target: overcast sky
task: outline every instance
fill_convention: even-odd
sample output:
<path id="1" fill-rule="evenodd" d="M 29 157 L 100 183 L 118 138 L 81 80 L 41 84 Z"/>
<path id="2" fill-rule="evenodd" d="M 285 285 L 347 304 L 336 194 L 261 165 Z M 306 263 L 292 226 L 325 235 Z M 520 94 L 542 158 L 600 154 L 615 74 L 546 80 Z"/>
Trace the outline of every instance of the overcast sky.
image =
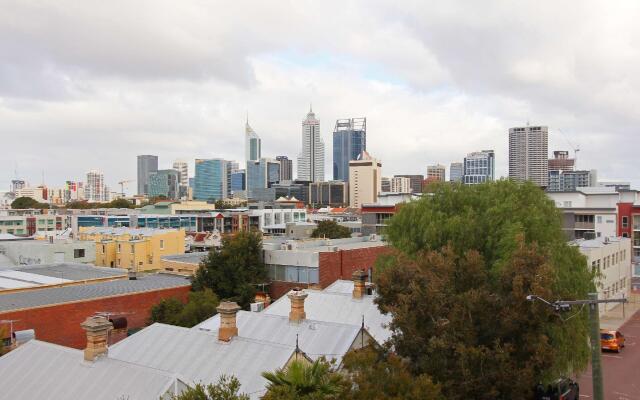
<path id="1" fill-rule="evenodd" d="M 337 118 L 367 116 L 369 153 L 382 160 L 384 174 L 425 173 L 427 164 L 461 161 L 468 151 L 495 149 L 498 176 L 507 175 L 507 128 L 531 123 L 550 126 L 549 150 L 571 150 L 570 142 L 579 147 L 578 167 L 598 170 L 600 179 L 627 180 L 639 188 L 638 158 L 640 115 L 640 1 L 520 1 L 399 1 L 180 1 L 0 1 L 0 190 L 7 189 L 17 167 L 18 176 L 35 185 L 44 180 L 51 187 L 61 186 L 66 179 L 83 180 L 88 169 L 101 169 L 113 191 L 118 180 L 136 178 L 136 154 L 158 154 L 162 169 L 178 158 L 188 159 L 214 157 L 243 161 L 245 114 L 263 142 L 263 156 L 287 155 L 295 160 L 301 146 L 301 123 L 312 102 L 326 146 L 327 178 L 331 178 L 331 133 Z"/>

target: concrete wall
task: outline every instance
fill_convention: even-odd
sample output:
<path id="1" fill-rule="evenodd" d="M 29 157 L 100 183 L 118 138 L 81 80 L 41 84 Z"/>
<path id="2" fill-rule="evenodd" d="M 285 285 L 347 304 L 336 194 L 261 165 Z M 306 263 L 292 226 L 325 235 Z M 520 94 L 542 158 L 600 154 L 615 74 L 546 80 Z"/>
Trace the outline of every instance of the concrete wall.
<path id="1" fill-rule="evenodd" d="M 57 262 L 56 257 L 56 253 L 64 253 L 64 262 L 77 263 L 95 263 L 96 259 L 96 254 L 95 243 L 88 241 L 74 241 L 70 242 L 62 241 L 58 241 L 51 243 L 43 240 L 33 241 L 26 241 L 4 242 L 0 243 L 0 250 L 17 265 L 48 264 Z M 76 258 L 73 250 L 83 249 L 85 256 Z"/>

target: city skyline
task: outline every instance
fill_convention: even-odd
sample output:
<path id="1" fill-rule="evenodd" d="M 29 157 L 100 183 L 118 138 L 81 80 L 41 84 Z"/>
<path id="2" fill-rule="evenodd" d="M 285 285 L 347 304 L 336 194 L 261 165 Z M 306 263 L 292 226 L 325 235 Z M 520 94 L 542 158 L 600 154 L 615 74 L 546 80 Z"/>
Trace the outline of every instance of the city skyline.
<path id="1" fill-rule="evenodd" d="M 640 62 L 634 52 L 623 50 L 637 28 L 628 16 L 635 3 L 616 3 L 603 10 L 595 3 L 583 2 L 579 10 L 569 4 L 556 6 L 553 13 L 545 13 L 532 3 L 516 8 L 489 2 L 482 5 L 454 2 L 426 7 L 418 3 L 405 5 L 403 9 L 369 7 L 356 1 L 346 13 L 335 16 L 336 3 L 290 4 L 289 13 L 275 13 L 265 4 L 256 5 L 250 16 L 230 4 L 221 15 L 212 6 L 192 4 L 170 13 L 163 5 L 136 4 L 131 10 L 146 15 L 144 30 L 131 18 L 122 18 L 116 9 L 100 9 L 105 19 L 119 21 L 117 34 L 106 36 L 100 24 L 90 24 L 98 11 L 88 4 L 30 7 L 17 3 L 0 9 L 4 39 L 0 49 L 15 56 L 0 62 L 0 110 L 2 143 L 13 151 L 0 155 L 0 188 L 7 190 L 17 165 L 18 177 L 39 185 L 43 170 L 48 186 L 62 186 L 66 180 L 81 180 L 90 168 L 104 171 L 106 184 L 116 191 L 118 181 L 135 179 L 135 155 L 158 154 L 162 168 L 170 168 L 174 159 L 187 158 L 192 172 L 194 159 L 217 157 L 242 162 L 242 129 L 247 110 L 267 156 L 285 154 L 294 159 L 299 151 L 299 117 L 311 101 L 324 122 L 321 137 L 329 147 L 333 121 L 346 116 L 364 115 L 368 120 L 368 149 L 385 163 L 384 175 L 425 174 L 426 164 L 459 162 L 466 153 L 489 147 L 496 152 L 496 177 L 507 176 L 507 129 L 531 123 L 549 126 L 549 150 L 568 150 L 573 157 L 573 145 L 580 146 L 578 168 L 597 168 L 602 179 L 630 181 L 637 188 L 640 178 L 632 170 L 638 120 L 633 106 L 640 83 L 635 73 Z M 14 20 L 47 20 L 47 24 L 17 27 Z M 490 57 L 481 47 L 462 38 L 493 43 Z M 70 154 L 73 162 L 59 162 L 52 154 Z M 87 37 L 72 50 L 68 37 Z M 330 178 L 331 156 L 325 156 L 326 179 Z M 240 22 L 252 30 L 235 30 Z M 484 23 L 473 17 L 482 13 Z M 166 25 L 178 28 L 168 33 Z"/>

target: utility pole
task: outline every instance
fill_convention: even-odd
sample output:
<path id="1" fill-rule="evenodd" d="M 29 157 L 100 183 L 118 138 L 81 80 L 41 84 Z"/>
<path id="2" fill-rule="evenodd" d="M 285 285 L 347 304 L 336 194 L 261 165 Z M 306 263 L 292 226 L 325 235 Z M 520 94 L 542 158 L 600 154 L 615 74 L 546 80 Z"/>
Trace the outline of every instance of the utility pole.
<path id="1" fill-rule="evenodd" d="M 601 363 L 600 328 L 599 319 L 599 304 L 606 303 L 627 303 L 627 298 L 615 299 L 608 299 L 598 300 L 598 293 L 588 293 L 588 300 L 581 300 L 565 301 L 559 300 L 552 303 L 536 295 L 529 295 L 525 298 L 530 301 L 538 300 L 549 306 L 553 307 L 556 312 L 565 311 L 570 311 L 573 305 L 589 305 L 589 320 L 592 370 L 593 396 L 593 400 L 604 400 L 604 390 Z"/>

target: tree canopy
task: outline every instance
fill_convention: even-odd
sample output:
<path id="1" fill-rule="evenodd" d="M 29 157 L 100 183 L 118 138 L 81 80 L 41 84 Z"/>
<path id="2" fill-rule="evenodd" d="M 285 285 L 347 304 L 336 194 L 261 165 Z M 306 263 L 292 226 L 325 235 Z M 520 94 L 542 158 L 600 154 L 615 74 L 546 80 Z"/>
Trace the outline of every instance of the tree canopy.
<path id="1" fill-rule="evenodd" d="M 240 394 L 240 382 L 233 376 L 229 377 L 222 375 L 216 384 L 203 385 L 199 383 L 192 387 L 188 387 L 184 392 L 177 396 L 173 396 L 171 400 L 249 400 L 249 396 L 245 394 Z"/>
<path id="2" fill-rule="evenodd" d="M 34 199 L 30 197 L 17 197 L 11 204 L 11 209 L 44 209 L 49 208 L 49 205 L 45 203 L 41 203 Z"/>
<path id="3" fill-rule="evenodd" d="M 343 361 L 343 367 L 350 380 L 349 388 L 342 398 L 346 400 L 410 400 L 414 399 L 431 400 L 443 399 L 438 385 L 434 384 L 427 374 L 413 376 L 406 362 L 392 352 L 367 347 L 347 353 Z"/>
<path id="4" fill-rule="evenodd" d="M 312 237 L 317 238 L 339 239 L 340 238 L 351 238 L 351 232 L 349 228 L 343 226 L 332 220 L 326 220 L 324 221 L 319 221 L 317 226 L 312 233 Z"/>
<path id="5" fill-rule="evenodd" d="M 192 285 L 194 290 L 209 288 L 222 299 L 236 302 L 242 307 L 246 309 L 254 299 L 257 289 L 257 285 L 268 282 L 267 270 L 262 259 L 262 240 L 259 232 L 252 232 L 242 231 L 237 234 L 223 237 L 222 242 L 222 247 L 218 249 L 212 248 L 192 279 Z"/>
<path id="6" fill-rule="evenodd" d="M 427 374 L 440 386 L 445 397 L 455 399 L 501 399 L 524 398 L 538 381 L 548 381 L 584 368 L 589 360 L 586 313 L 577 312 L 571 319 L 562 319 L 546 306 L 526 301 L 526 295 L 535 294 L 548 299 L 583 299 L 593 288 L 592 275 L 577 248 L 568 245 L 562 232 L 559 212 L 542 191 L 531 184 L 500 181 L 481 185 L 434 185 L 434 194 L 403 206 L 390 222 L 386 234 L 396 253 L 379 259 L 376 274 L 379 307 L 393 316 L 391 327 L 394 333 L 390 342 L 399 355 L 408 359 L 413 374 Z"/>
<path id="7" fill-rule="evenodd" d="M 177 299 L 172 297 L 164 299 L 152 307 L 150 319 L 152 323 L 157 322 L 186 327 L 192 327 L 216 314 L 216 308 L 219 304 L 218 298 L 210 289 L 206 288 L 203 290 L 189 293 L 189 298 L 186 305 Z"/>

